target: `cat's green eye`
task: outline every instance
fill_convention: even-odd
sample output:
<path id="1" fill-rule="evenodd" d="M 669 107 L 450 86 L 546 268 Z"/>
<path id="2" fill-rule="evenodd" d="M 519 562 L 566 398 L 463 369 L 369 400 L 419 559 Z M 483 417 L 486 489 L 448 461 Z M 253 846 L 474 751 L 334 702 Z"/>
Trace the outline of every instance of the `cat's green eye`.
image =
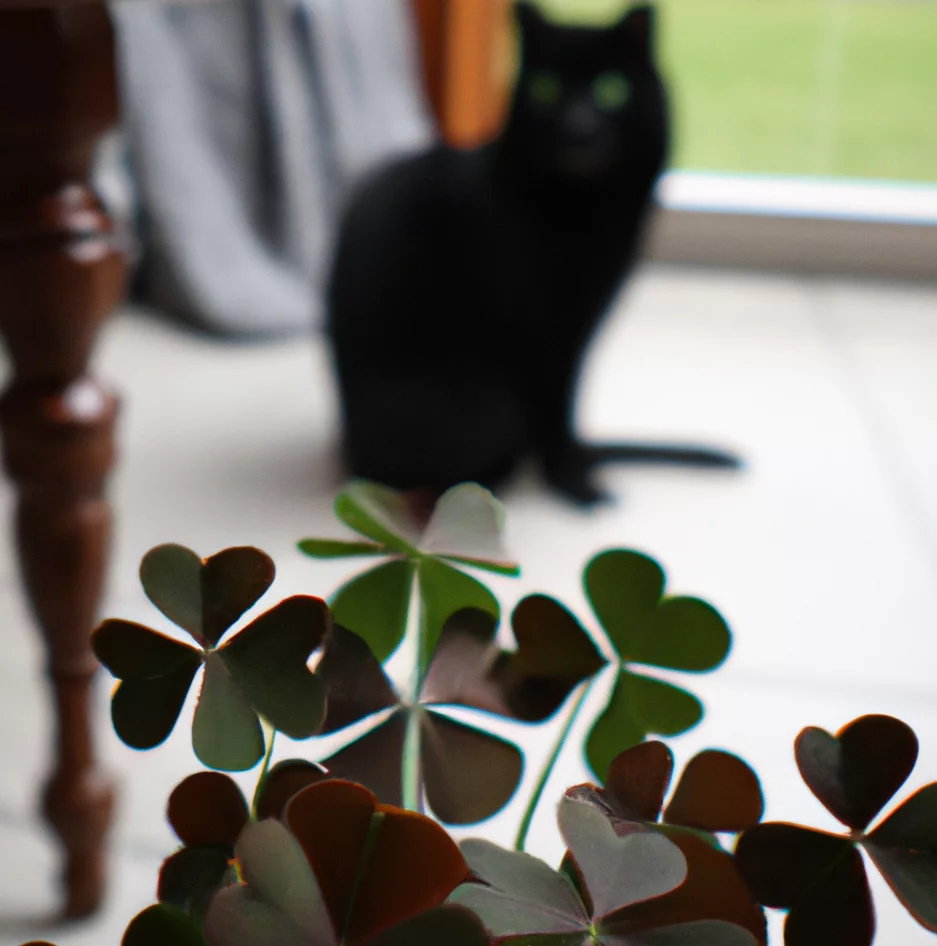
<path id="1" fill-rule="evenodd" d="M 532 100 L 541 105 L 554 105 L 559 101 L 562 91 L 562 84 L 558 76 L 551 72 L 540 71 L 533 74 L 528 81 L 527 87 L 528 93 Z"/>
<path id="2" fill-rule="evenodd" d="M 598 76 L 593 83 L 592 92 L 594 100 L 601 109 L 607 111 L 617 111 L 621 109 L 628 103 L 631 93 L 631 86 L 626 76 L 619 72 L 605 72 Z"/>

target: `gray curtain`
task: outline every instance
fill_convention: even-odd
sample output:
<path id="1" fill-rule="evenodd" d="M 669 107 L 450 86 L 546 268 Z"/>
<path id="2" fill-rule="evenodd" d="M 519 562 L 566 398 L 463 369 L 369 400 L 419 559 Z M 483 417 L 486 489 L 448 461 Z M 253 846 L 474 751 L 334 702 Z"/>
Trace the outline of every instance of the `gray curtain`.
<path id="1" fill-rule="evenodd" d="M 114 5 L 124 103 L 124 140 L 127 146 L 141 268 L 136 294 L 144 300 L 217 332 L 236 335 L 268 335 L 307 332 L 322 322 L 322 290 L 337 216 L 348 190 L 363 173 L 396 154 L 426 146 L 433 133 L 419 78 L 416 39 L 406 0 L 218 0 L 177 5 L 132 0 Z"/>

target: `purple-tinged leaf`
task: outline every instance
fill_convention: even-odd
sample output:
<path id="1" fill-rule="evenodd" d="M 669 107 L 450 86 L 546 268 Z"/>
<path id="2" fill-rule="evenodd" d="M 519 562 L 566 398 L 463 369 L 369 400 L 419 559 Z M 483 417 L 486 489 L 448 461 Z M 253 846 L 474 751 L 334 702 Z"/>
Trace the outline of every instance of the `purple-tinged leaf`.
<path id="1" fill-rule="evenodd" d="M 330 627 L 329 611 L 323 599 L 307 596 L 294 596 L 283 601 L 257 618 L 216 653 L 223 659 L 233 679 L 254 711 L 290 738 L 301 739 L 310 737 L 320 729 L 325 711 L 325 695 L 321 682 L 307 667 L 308 658 L 322 643 Z"/>
<path id="2" fill-rule="evenodd" d="M 193 647 L 137 623 L 118 619 L 105 620 L 92 634 L 92 646 L 97 659 L 119 680 L 151 680 L 158 677 L 180 674 L 187 668 L 191 668 L 193 676 L 200 664 L 200 654 Z"/>
<path id="3" fill-rule="evenodd" d="M 262 785 L 256 814 L 258 820 L 274 817 L 282 820 L 286 806 L 290 800 L 303 789 L 326 779 L 330 776 L 323 766 L 302 759 L 291 759 L 276 763 L 268 772 Z"/>
<path id="4" fill-rule="evenodd" d="M 154 748 L 163 742 L 170 734 L 180 714 L 200 663 L 197 657 L 194 663 L 162 676 L 146 679 L 134 679 L 121 682 L 113 694 L 111 708 L 112 723 L 119 738 L 130 747 L 142 750 Z"/>
<path id="5" fill-rule="evenodd" d="M 189 846 L 197 846 L 223 844 L 232 847 L 249 819 L 249 809 L 241 789 L 230 777 L 217 772 L 199 772 L 185 778 L 171 793 L 167 806 L 167 818 L 177 836 L 182 843 Z"/>
<path id="6" fill-rule="evenodd" d="M 757 775 L 743 760 L 731 754 L 716 750 L 708 750 L 695 755 L 685 768 L 664 814 L 664 820 L 670 823 L 711 832 L 740 832 L 759 822 L 764 812 L 764 801 Z"/>
<path id="7" fill-rule="evenodd" d="M 226 883 L 236 883 L 236 877 L 230 863 L 232 849 L 228 844 L 184 847 L 164 861 L 160 870 L 157 891 L 158 901 L 178 907 L 194 918 L 203 917 L 213 896 Z"/>
<path id="8" fill-rule="evenodd" d="M 444 905 L 404 921 L 369 941 L 367 946 L 489 946 L 488 934 L 476 916 L 468 910 L 452 905 Z"/>
<path id="9" fill-rule="evenodd" d="M 924 787 L 908 799 L 866 838 L 863 845 L 897 897 L 920 925 L 937 933 L 937 783 Z"/>
<path id="10" fill-rule="evenodd" d="M 910 774 L 917 760 L 918 742 L 913 730 L 901 721 L 887 716 L 865 716 L 850 723 L 834 736 L 819 728 L 811 727 L 801 732 L 795 744 L 795 756 L 803 779 L 814 794 L 837 819 L 854 830 L 863 830 L 895 794 Z"/>
<path id="11" fill-rule="evenodd" d="M 870 946 L 874 930 L 874 916 L 868 884 L 861 856 L 850 839 L 788 824 L 767 823 L 756 825 L 742 834 L 735 851 L 736 864 L 758 901 L 767 906 L 790 910 L 785 926 L 785 946 L 827 946 L 834 942 L 839 946 Z"/>
<path id="12" fill-rule="evenodd" d="M 440 819 L 447 824 L 464 825 L 480 822 L 492 816 L 508 803 L 516 790 L 523 774 L 523 756 L 516 746 L 489 733 L 457 722 L 429 710 L 421 713 L 422 733 L 421 759 L 426 795 L 430 806 Z"/>
<path id="13" fill-rule="evenodd" d="M 398 705 L 398 698 L 393 686 L 363 638 L 335 623 L 316 672 L 326 688 L 327 706 L 323 730 L 326 734 L 336 732 L 369 716 Z"/>

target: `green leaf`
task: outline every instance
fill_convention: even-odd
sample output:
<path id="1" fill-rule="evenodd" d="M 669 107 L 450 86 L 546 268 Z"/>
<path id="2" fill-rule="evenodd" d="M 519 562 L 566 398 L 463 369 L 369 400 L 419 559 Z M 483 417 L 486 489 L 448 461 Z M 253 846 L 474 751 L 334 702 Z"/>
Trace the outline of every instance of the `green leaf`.
<path id="1" fill-rule="evenodd" d="M 493 594 L 479 581 L 463 572 L 435 559 L 425 558 L 419 564 L 418 580 L 422 606 L 423 634 L 423 671 L 428 666 L 445 623 L 453 614 L 464 609 L 473 608 L 484 611 L 493 616 L 497 622 L 500 617 L 500 608 Z"/>
<path id="2" fill-rule="evenodd" d="M 636 636 L 656 609 L 663 592 L 665 580 L 663 571 L 658 563 L 649 557 L 633 551 L 611 550 L 596 556 L 586 568 L 584 576 L 585 591 L 599 620 L 619 654 L 626 659 L 630 657 Z"/>
<path id="3" fill-rule="evenodd" d="M 687 871 L 686 860 L 678 847 L 657 831 L 638 831 L 619 837 L 608 818 L 597 808 L 590 804 L 563 797 L 560 803 L 558 817 L 560 829 L 577 867 L 584 878 L 592 903 L 594 917 L 606 916 L 631 905 L 664 895 L 680 886 L 686 878 Z"/>
<path id="4" fill-rule="evenodd" d="M 234 681 L 220 653 L 216 652 L 207 655 L 205 678 L 193 721 L 192 738 L 194 752 L 201 762 L 210 768 L 228 771 L 242 771 L 250 769 L 260 761 L 264 752 L 264 739 L 260 724 L 254 711 Z"/>
<path id="5" fill-rule="evenodd" d="M 205 921 L 206 934 L 213 946 L 268 946 L 274 942 L 279 946 L 337 946 L 338 938 L 331 924 L 319 886 L 299 843 L 279 821 L 270 819 L 247 826 L 236 846 L 236 852 L 247 886 L 224 887 L 212 900 Z"/>
<path id="6" fill-rule="evenodd" d="M 501 564 L 468 557 L 452 555 L 439 556 L 439 557 L 456 564 L 480 569 L 492 573 L 510 577 L 518 577 L 521 573 L 520 565 L 508 564 Z"/>
<path id="7" fill-rule="evenodd" d="M 191 550 L 176 544 L 166 544 L 150 550 L 143 558 L 140 568 L 140 580 L 147 597 L 171 621 L 189 632 L 197 641 L 201 638 L 203 617 L 201 583 L 202 558 Z"/>
<path id="8" fill-rule="evenodd" d="M 322 684 L 306 665 L 309 657 L 320 646 L 329 627 L 330 616 L 324 600 L 307 596 L 295 596 L 285 600 L 253 621 L 219 651 L 232 677 L 254 710 L 279 730 L 295 740 L 307 738 L 319 731 L 325 710 L 325 698 Z"/>
<path id="9" fill-rule="evenodd" d="M 503 506 L 489 491 L 474 483 L 466 483 L 450 488 L 438 501 L 420 543 L 421 550 L 432 555 L 447 558 L 501 574 L 518 575 L 521 569 L 507 555 L 502 540 L 505 518 Z"/>
<path id="10" fill-rule="evenodd" d="M 196 922 L 180 909 L 169 904 L 157 904 L 144 910 L 133 919 L 125 932 L 120 946 L 205 946 L 205 940 Z"/>
<path id="11" fill-rule="evenodd" d="M 471 870 L 483 883 L 464 883 L 451 894 L 449 902 L 465 906 L 478 916 L 495 938 L 532 934 L 565 934 L 582 933 L 589 927 L 590 919 L 583 905 L 567 880 L 542 861 L 528 854 L 505 850 L 490 842 L 479 839 L 467 839 L 460 846 Z"/>
<path id="12" fill-rule="evenodd" d="M 419 532 L 401 493 L 379 484 L 365 481 L 355 481 L 346 486 L 336 500 L 335 511 L 338 518 L 355 531 L 394 551 L 410 556 L 416 554 L 419 537 Z"/>
<path id="13" fill-rule="evenodd" d="M 714 669 L 725 659 L 731 646 L 731 635 L 725 622 L 717 611 L 705 602 L 695 598 L 679 597 L 664 600 L 633 637 L 628 659 L 644 664 L 679 670 L 698 672 Z"/>
<path id="14" fill-rule="evenodd" d="M 683 690 L 662 681 L 620 670 L 609 703 L 594 725 L 586 742 L 586 756 L 592 770 L 600 781 L 604 781 L 613 760 L 621 752 L 639 743 L 650 733 L 671 736 L 681 734 L 696 725 L 704 715 L 702 705 L 695 697 Z"/>
<path id="15" fill-rule="evenodd" d="M 388 562 L 364 573 L 342 586 L 331 600 L 331 607 L 335 622 L 358 635 L 367 642 L 376 659 L 382 663 L 396 650 L 405 634 L 415 565 L 407 560 L 400 559 Z"/>
<path id="16" fill-rule="evenodd" d="M 620 936 L 601 929 L 599 942 L 605 946 L 677 946 L 757 946 L 757 941 L 753 935 L 743 928 L 732 923 L 718 920 L 700 920 L 649 930 L 643 930 L 639 933 L 624 933 Z"/>
<path id="17" fill-rule="evenodd" d="M 330 559 L 350 557 L 384 555 L 388 552 L 383 546 L 368 542 L 359 542 L 309 538 L 299 542 L 298 547 L 305 554 L 316 559 Z"/>

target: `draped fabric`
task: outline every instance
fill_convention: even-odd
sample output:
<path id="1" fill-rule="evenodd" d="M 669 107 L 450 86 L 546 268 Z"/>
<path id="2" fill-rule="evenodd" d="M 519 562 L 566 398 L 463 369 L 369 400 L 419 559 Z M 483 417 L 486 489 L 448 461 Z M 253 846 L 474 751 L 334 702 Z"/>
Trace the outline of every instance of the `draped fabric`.
<path id="1" fill-rule="evenodd" d="M 432 123 L 419 78 L 417 43 L 407 0 L 219 0 L 187 4 L 164 4 L 138 0 L 114 5 L 124 103 L 124 138 L 128 150 L 140 268 L 135 291 L 138 298 L 213 331 L 236 335 L 273 335 L 306 332 L 321 323 L 323 285 L 337 216 L 350 186 L 371 168 L 395 154 L 423 147 L 432 139 Z"/>

